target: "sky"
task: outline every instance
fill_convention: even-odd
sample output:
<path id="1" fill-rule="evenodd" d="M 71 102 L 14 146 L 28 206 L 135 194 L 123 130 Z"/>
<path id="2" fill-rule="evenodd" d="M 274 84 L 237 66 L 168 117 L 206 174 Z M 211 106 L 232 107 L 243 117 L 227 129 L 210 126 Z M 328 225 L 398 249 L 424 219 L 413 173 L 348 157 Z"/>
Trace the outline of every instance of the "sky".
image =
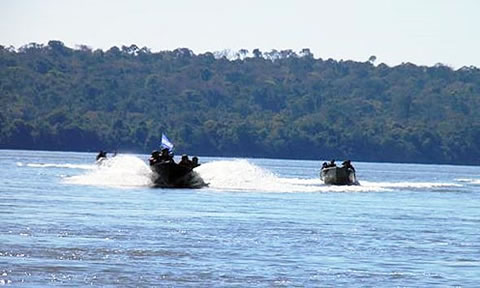
<path id="1" fill-rule="evenodd" d="M 0 0 L 0 45 L 18 48 L 29 43 L 47 44 L 49 40 L 60 40 L 68 47 L 75 48 L 79 45 L 86 45 L 94 49 L 108 50 L 110 47 L 135 44 L 139 47 L 148 47 L 153 52 L 183 48 L 189 48 L 196 54 L 226 50 L 259 49 L 263 52 L 290 49 L 297 52 L 304 48 L 309 48 L 316 58 L 342 60 L 367 61 L 373 54 L 377 59 L 375 64 L 383 63 L 393 66 L 408 62 L 418 65 L 432 66 L 441 63 L 456 69 L 466 66 L 480 67 L 480 39 L 478 31 L 480 27 L 480 1 L 476 0 L 247 0 L 240 1 L 218 0 L 80 0 Z"/>

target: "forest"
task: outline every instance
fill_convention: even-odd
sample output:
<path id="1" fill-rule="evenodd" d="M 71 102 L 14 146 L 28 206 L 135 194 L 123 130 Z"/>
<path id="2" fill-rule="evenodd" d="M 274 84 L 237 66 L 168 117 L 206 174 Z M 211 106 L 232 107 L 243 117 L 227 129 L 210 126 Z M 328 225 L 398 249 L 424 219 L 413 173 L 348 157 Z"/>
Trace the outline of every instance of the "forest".
<path id="1" fill-rule="evenodd" d="M 256 48 L 251 52 L 244 49 L 234 53 L 210 52 L 197 55 L 187 48 L 156 52 L 133 45 L 94 50 L 82 45 L 72 49 L 56 39 L 45 44 L 30 43 L 19 48 L 0 46 L 0 149 L 20 149 L 74 151 L 110 151 L 148 153 L 159 147 L 162 133 L 166 134 L 175 145 L 175 153 L 205 156 L 254 157 L 321 160 L 332 159 L 361 161 L 466 164 L 480 165 L 480 70 L 473 66 L 453 69 L 440 63 L 431 67 L 405 63 L 392 67 L 377 62 L 374 55 L 364 62 L 315 58 L 308 48 L 296 52 L 289 50 L 263 52 Z"/>

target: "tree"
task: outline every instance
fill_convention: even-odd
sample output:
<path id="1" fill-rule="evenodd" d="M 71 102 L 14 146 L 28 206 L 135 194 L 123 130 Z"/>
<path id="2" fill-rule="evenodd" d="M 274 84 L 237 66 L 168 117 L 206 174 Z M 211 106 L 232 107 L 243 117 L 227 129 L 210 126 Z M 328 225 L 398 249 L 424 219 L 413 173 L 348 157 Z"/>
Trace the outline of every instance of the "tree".
<path id="1" fill-rule="evenodd" d="M 480 68 L 464 67 L 456 71 L 444 65 L 428 67 L 406 63 L 393 67 L 382 64 L 374 66 L 375 56 L 370 57 L 368 62 L 343 61 L 315 59 L 308 48 L 302 49 L 298 54 L 288 49 L 264 53 L 255 48 L 250 59 L 247 49 L 216 54 L 209 52 L 197 55 L 187 48 L 152 53 L 147 47 L 140 49 L 135 45 L 93 51 L 83 44 L 72 50 L 61 42 L 54 40 L 46 45 L 31 43 L 18 49 L 0 47 L 0 101 L 9 105 L 0 105 L 0 148 L 92 150 L 92 146 L 118 148 L 147 153 L 157 147 L 161 133 L 167 131 L 186 152 L 212 155 L 309 158 L 340 157 L 369 161 L 403 161 L 480 164 L 480 113 Z"/>
<path id="2" fill-rule="evenodd" d="M 255 58 L 261 58 L 262 56 L 262 52 L 257 48 L 252 51 L 252 52 Z"/>

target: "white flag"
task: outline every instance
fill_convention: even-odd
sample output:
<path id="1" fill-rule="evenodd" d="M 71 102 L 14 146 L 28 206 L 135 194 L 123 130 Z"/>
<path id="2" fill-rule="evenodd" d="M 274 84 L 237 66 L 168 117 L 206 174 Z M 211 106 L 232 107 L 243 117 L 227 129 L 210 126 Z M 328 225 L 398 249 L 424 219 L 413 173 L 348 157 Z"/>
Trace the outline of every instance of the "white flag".
<path id="1" fill-rule="evenodd" d="M 161 146 L 162 150 L 163 148 L 167 148 L 170 153 L 172 151 L 174 146 L 166 136 L 166 135 L 162 133 Z"/>

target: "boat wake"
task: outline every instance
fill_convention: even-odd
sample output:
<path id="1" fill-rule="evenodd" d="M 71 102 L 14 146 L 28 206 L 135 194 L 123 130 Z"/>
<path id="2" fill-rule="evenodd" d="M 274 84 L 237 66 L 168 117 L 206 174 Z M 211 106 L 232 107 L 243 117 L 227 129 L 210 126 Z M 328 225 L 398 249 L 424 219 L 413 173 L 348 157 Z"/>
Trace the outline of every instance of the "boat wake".
<path id="1" fill-rule="evenodd" d="M 197 168 L 197 171 L 205 181 L 209 183 L 209 187 L 216 190 L 227 191 L 248 191 L 271 192 L 366 192 L 377 192 L 410 189 L 423 189 L 460 187 L 463 185 L 456 183 L 416 182 L 372 182 L 360 180 L 360 185 L 344 186 L 326 185 L 318 178 L 312 178 L 308 179 L 283 177 L 275 174 L 268 170 L 264 169 L 249 162 L 246 160 L 243 159 L 239 160 L 230 160 L 209 162 Z"/>
<path id="2" fill-rule="evenodd" d="M 124 188 L 145 187 L 152 186 L 151 177 L 151 171 L 147 164 L 144 161 L 137 157 L 129 155 L 121 155 L 105 160 L 99 165 L 93 164 L 91 170 L 83 174 L 64 178 L 64 182 L 71 184 L 97 186 L 102 186 Z"/>
<path id="3" fill-rule="evenodd" d="M 37 168 L 66 168 L 75 169 L 90 170 L 95 169 L 95 165 L 83 164 L 70 164 L 66 163 L 66 164 L 46 163 L 29 163 L 25 164 L 21 162 L 17 162 L 17 166 L 21 167 L 22 166 Z"/>
<path id="4" fill-rule="evenodd" d="M 252 191 L 275 192 L 300 192 L 315 191 L 316 187 L 321 184 L 320 179 L 301 179 L 283 178 L 276 175 L 270 171 L 255 165 L 243 159 L 239 160 L 226 160 L 209 162 L 204 164 L 196 169 L 205 182 L 209 183 L 209 188 L 225 191 Z"/>
<path id="5" fill-rule="evenodd" d="M 298 192 L 312 193 L 317 192 L 376 192 L 406 190 L 444 189 L 448 191 L 466 185 L 480 185 L 480 179 L 457 179 L 453 182 L 381 182 L 365 181 L 360 177 L 360 185 L 344 186 L 325 185 L 319 178 L 295 178 L 276 174 L 266 169 L 252 163 L 245 159 L 236 160 L 221 160 L 204 163 L 194 170 L 209 184 L 208 189 L 212 191 L 251 192 L 275 192 L 279 193 Z M 18 166 L 37 168 L 77 169 L 84 170 L 82 174 L 71 176 L 64 176 L 63 181 L 68 184 L 111 187 L 121 188 L 152 187 L 152 173 L 146 161 L 132 155 L 119 155 L 103 162 L 99 165 L 93 164 L 27 164 L 17 163 Z"/>

